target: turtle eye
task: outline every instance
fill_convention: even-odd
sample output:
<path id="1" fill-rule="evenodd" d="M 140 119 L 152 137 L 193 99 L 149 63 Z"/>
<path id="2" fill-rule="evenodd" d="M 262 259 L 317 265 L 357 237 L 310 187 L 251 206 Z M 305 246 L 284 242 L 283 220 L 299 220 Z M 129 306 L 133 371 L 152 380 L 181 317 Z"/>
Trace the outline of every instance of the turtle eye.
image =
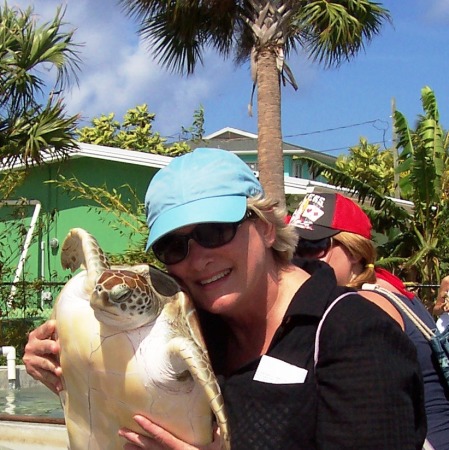
<path id="1" fill-rule="evenodd" d="M 117 303 L 122 303 L 128 300 L 132 294 L 132 290 L 126 285 L 117 285 L 111 289 L 110 296 L 109 296 L 111 301 Z"/>

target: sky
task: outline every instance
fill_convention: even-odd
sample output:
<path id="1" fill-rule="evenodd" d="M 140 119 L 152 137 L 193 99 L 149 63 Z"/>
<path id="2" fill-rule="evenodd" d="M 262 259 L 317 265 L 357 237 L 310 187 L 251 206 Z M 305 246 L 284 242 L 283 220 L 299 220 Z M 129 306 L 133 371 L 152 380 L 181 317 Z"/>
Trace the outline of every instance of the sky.
<path id="1" fill-rule="evenodd" d="M 291 53 L 288 61 L 299 87 L 296 92 L 289 84 L 282 88 L 282 130 L 284 141 L 334 156 L 344 155 L 349 147 L 357 145 L 361 136 L 384 149 L 392 145 L 392 101 L 412 126 L 422 112 L 421 89 L 427 85 L 435 92 L 442 126 L 449 130 L 449 0 L 377 0 L 391 13 L 392 23 L 385 23 L 380 32 L 355 58 L 336 69 L 325 69 L 317 63 L 313 63 L 302 54 Z M 206 136 L 227 126 L 257 134 L 257 107 L 252 118 L 247 113 L 252 87 L 248 64 L 236 67 L 232 59 L 224 60 L 211 50 L 204 55 L 204 66 L 198 66 L 194 74 L 188 77 L 171 73 L 159 66 L 146 43 L 138 37 L 138 22 L 125 14 L 116 0 L 8 0 L 8 4 L 23 9 L 32 5 L 39 21 L 46 22 L 53 17 L 59 4 L 66 8 L 64 19 L 69 29 L 75 29 L 75 41 L 84 45 L 79 49 L 82 62 L 78 85 L 74 84 L 64 95 L 68 114 L 81 114 L 81 125 L 88 125 L 93 118 L 112 113 L 121 122 L 126 111 L 144 103 L 156 117 L 152 129 L 172 141 L 178 138 L 182 127 L 187 128 L 192 125 L 194 113 L 200 106 L 204 107 Z"/>

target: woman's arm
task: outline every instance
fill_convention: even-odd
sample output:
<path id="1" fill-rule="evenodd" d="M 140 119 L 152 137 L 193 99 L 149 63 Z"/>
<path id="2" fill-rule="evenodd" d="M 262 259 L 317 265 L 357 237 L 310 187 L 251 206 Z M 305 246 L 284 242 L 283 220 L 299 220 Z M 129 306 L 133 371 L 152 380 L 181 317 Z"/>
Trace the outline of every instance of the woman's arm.
<path id="1" fill-rule="evenodd" d="M 37 328 L 29 334 L 28 342 L 25 348 L 23 359 L 27 372 L 34 378 L 44 384 L 56 394 L 63 389 L 61 378 L 62 370 L 59 364 L 59 344 L 54 340 L 54 336 L 56 329 L 56 320 L 49 320 Z"/>

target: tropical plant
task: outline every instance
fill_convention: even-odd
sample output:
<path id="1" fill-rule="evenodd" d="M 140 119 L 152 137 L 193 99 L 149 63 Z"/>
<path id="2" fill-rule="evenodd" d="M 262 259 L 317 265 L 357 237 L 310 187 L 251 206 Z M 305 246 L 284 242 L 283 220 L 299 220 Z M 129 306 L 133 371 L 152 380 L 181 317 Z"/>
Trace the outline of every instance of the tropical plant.
<path id="1" fill-rule="evenodd" d="M 25 10 L 9 7 L 6 2 L 0 9 L 0 155 L 4 166 L 20 161 L 26 166 L 30 164 L 41 163 L 46 155 L 64 156 L 71 149 L 75 147 L 74 132 L 78 116 L 66 116 L 60 95 L 63 89 L 69 85 L 72 77 L 76 78 L 80 62 L 73 32 L 62 32 L 64 11 L 58 7 L 54 20 L 39 26 L 31 7 Z M 56 79 L 52 87 L 46 85 L 48 80 L 41 77 L 43 73 L 55 73 Z M 45 100 L 44 87 L 49 88 L 51 93 Z M 38 99 L 44 100 L 42 105 Z"/>
<path id="2" fill-rule="evenodd" d="M 201 141 L 203 138 L 205 130 L 204 129 L 204 123 L 205 119 L 204 114 L 204 109 L 201 104 L 198 109 L 194 111 L 193 123 L 189 128 L 181 127 L 182 131 L 182 138 L 185 140 L 189 139 L 193 141 Z"/>
<path id="3" fill-rule="evenodd" d="M 159 133 L 153 132 L 152 124 L 156 116 L 154 113 L 149 113 L 147 104 L 143 104 L 130 109 L 125 113 L 122 124 L 114 118 L 116 114 L 112 113 L 95 118 L 91 122 L 91 126 L 86 126 L 77 130 L 80 142 L 126 149 L 130 149 L 148 153 L 160 154 L 170 156 L 176 156 L 192 151 L 186 142 L 179 141 L 170 145 L 166 145 L 166 139 L 161 137 Z M 189 136 L 194 140 L 202 138 L 204 121 L 204 110 L 201 108 L 194 113 L 194 122 L 190 128 L 186 128 L 182 127 L 182 134 L 184 137 Z"/>
<path id="4" fill-rule="evenodd" d="M 399 176 L 399 201 L 391 198 L 391 188 L 386 190 L 379 184 L 370 185 L 379 169 L 374 170 L 367 164 L 364 169 L 371 173 L 354 175 L 348 168 L 355 167 L 360 159 L 354 160 L 350 164 L 337 168 L 326 165 L 310 158 L 297 157 L 309 165 L 314 172 L 326 175 L 330 183 L 347 189 L 358 197 L 360 201 L 368 202 L 371 207 L 363 206 L 372 220 L 375 231 L 384 235 L 378 248 L 381 263 L 399 273 L 407 280 L 426 285 L 438 285 L 442 274 L 449 270 L 449 169 L 449 135 L 441 126 L 435 93 L 428 87 L 421 89 L 421 98 L 424 114 L 419 116 L 414 129 L 410 127 L 404 115 L 398 111 L 393 113 L 395 131 L 398 138 L 399 162 L 396 172 Z M 429 291 L 424 296 L 430 305 L 433 300 L 433 293 Z M 392 177 L 391 172 L 386 170 L 387 180 L 385 184 L 391 186 Z"/>
<path id="5" fill-rule="evenodd" d="M 339 156 L 335 163 L 336 167 L 348 175 L 362 181 L 384 195 L 390 196 L 394 196 L 394 170 L 393 157 L 391 149 L 381 150 L 379 145 L 369 144 L 365 137 L 361 137 L 358 145 L 349 148 L 348 154 Z"/>
<path id="6" fill-rule="evenodd" d="M 236 62 L 240 64 L 250 60 L 253 82 L 257 89 L 258 121 L 258 163 L 260 178 L 266 192 L 274 198 L 278 199 L 281 205 L 285 205 L 281 120 L 281 83 L 289 82 L 297 90 L 297 85 L 292 73 L 285 60 L 292 50 L 300 48 L 313 60 L 323 63 L 325 67 L 335 66 L 355 55 L 359 50 L 364 48 L 364 40 L 369 41 L 379 32 L 382 22 L 389 19 L 389 13 L 378 3 L 367 0 L 216 0 L 202 1 L 120 0 L 128 14 L 137 17 L 140 23 L 140 34 L 152 44 L 151 49 L 162 65 L 172 70 L 189 74 L 193 73 L 197 64 L 203 62 L 203 53 L 206 48 L 214 48 L 221 56 L 228 57 L 233 54 Z"/>
<path id="7" fill-rule="evenodd" d="M 399 240 L 397 252 L 403 254 L 406 250 L 408 259 L 402 265 L 406 269 L 416 268 L 420 274 L 420 280 L 430 284 L 440 283 L 440 263 L 449 259 L 446 255 L 449 248 L 448 227 L 447 223 L 449 203 L 449 175 L 448 166 L 449 134 L 441 127 L 436 97 L 430 87 L 426 86 L 421 91 L 421 97 L 424 114 L 420 115 L 414 130 L 410 128 L 404 115 L 398 111 L 394 111 L 394 122 L 398 139 L 398 147 L 403 150 L 399 155 L 399 165 L 396 169 L 400 176 L 399 186 L 402 197 L 413 202 L 414 206 L 413 220 L 410 227 Z"/>
<path id="8" fill-rule="evenodd" d="M 14 274 L 10 268 L 14 259 L 19 258 L 25 233 L 21 219 L 27 214 L 15 195 L 15 190 L 25 179 L 29 165 L 42 163 L 46 156 L 62 157 L 76 146 L 74 131 L 78 117 L 66 115 L 61 94 L 77 77 L 80 61 L 73 31 L 65 32 L 66 25 L 63 21 L 64 11 L 59 7 L 53 20 L 42 25 L 39 24 L 31 7 L 24 10 L 9 6 L 5 1 L 0 8 L 0 156 L 1 160 L 0 189 L 0 219 L 3 223 L 4 232 L 0 241 L 0 274 L 1 278 L 0 323 L 0 334 L 4 333 L 5 317 L 15 320 L 25 316 L 35 316 L 41 312 L 34 299 L 35 289 L 25 288 L 19 279 L 12 287 L 9 281 Z M 27 329 L 21 329 L 18 323 L 12 327 L 21 335 L 21 349 Z M 6 342 L 15 345 L 14 336 L 8 332 Z M 12 216 L 8 214 L 11 198 L 15 198 Z M 22 171 L 11 167 L 16 163 L 21 163 Z"/>

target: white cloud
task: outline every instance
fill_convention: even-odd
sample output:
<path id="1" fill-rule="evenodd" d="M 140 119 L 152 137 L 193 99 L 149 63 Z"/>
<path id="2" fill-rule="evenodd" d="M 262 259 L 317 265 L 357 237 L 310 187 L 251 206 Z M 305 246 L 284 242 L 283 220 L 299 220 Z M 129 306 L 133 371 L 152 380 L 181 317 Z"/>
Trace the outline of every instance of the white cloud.
<path id="1" fill-rule="evenodd" d="M 205 55 L 205 67 L 198 66 L 194 77 L 187 77 L 167 72 L 152 58 L 148 50 L 148 44 L 141 41 L 137 35 L 137 26 L 121 9 L 116 2 L 109 0 L 78 0 L 74 2 L 67 2 L 64 20 L 70 25 L 70 29 L 76 28 L 75 41 L 85 44 L 79 51 L 82 62 L 79 78 L 79 87 L 75 86 L 64 96 L 69 114 L 80 113 L 86 122 L 102 114 L 115 113 L 117 120 L 121 120 L 125 112 L 139 104 L 148 103 L 149 111 L 156 114 L 157 131 L 164 135 L 169 135 L 180 131 L 181 126 L 188 126 L 192 123 L 193 113 L 205 100 L 224 85 L 228 84 L 229 73 L 233 70 L 231 61 L 224 64 L 215 54 Z M 60 2 L 52 0 L 34 0 L 33 5 L 35 13 L 43 20 L 48 21 L 53 17 Z M 18 7 L 24 8 L 32 3 L 28 0 L 16 0 Z"/>
<path id="2" fill-rule="evenodd" d="M 425 6 L 427 10 L 426 15 L 427 20 L 433 23 L 445 24 L 449 24 L 449 0 L 434 0 L 430 2 L 426 1 Z"/>

